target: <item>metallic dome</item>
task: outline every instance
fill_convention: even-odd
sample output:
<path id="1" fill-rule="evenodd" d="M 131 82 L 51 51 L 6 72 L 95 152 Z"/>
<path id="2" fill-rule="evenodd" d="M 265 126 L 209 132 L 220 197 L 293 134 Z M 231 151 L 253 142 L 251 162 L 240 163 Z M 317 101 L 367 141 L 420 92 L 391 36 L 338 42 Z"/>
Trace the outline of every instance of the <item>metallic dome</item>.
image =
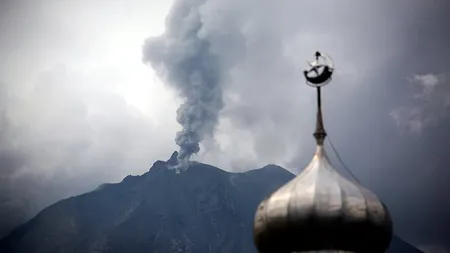
<path id="1" fill-rule="evenodd" d="M 317 142 L 316 152 L 311 162 L 298 176 L 277 190 L 261 202 L 257 209 L 254 224 L 254 241 L 259 253 L 282 253 L 320 251 L 337 251 L 369 253 L 381 253 L 386 251 L 392 238 L 393 226 L 391 218 L 387 208 L 373 193 L 359 184 L 351 181 L 340 175 L 332 166 L 327 156 L 323 145 L 326 134 L 323 124 L 321 105 L 320 87 L 317 88 L 318 106 L 316 128 L 314 135 Z"/>
<path id="2" fill-rule="evenodd" d="M 384 204 L 372 193 L 361 185 L 352 182 L 340 175 L 331 165 L 322 145 L 318 145 L 313 159 L 301 174 L 273 193 L 260 204 L 257 210 L 254 227 L 254 237 L 256 245 L 260 253 L 267 252 L 298 252 L 328 250 L 334 250 L 354 252 L 385 252 L 390 242 L 392 235 L 392 222 L 388 211 Z"/>

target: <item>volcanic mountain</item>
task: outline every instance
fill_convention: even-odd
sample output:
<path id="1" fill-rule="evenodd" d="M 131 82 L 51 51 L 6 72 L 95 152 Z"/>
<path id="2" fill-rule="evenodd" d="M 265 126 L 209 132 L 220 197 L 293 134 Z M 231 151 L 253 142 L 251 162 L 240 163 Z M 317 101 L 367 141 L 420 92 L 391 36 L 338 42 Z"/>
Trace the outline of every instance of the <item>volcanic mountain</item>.
<path id="1" fill-rule="evenodd" d="M 256 253 L 252 237 L 253 220 L 256 207 L 263 198 L 294 177 L 292 173 L 278 166 L 269 165 L 262 168 L 242 173 L 230 173 L 209 165 L 200 163 L 192 163 L 188 170 L 178 174 L 168 168 L 176 162 L 177 152 L 167 161 L 156 161 L 148 172 L 140 176 L 127 176 L 122 182 L 114 184 L 103 184 L 95 190 L 84 194 L 59 201 L 40 212 L 37 216 L 16 229 L 0 242 L 0 252 L 5 253 L 21 252 L 32 253 L 48 252 L 61 253 L 89 252 L 129 253 L 152 252 L 156 253 L 181 252 L 204 253 L 210 252 L 239 253 Z M 417 249 L 394 236 L 389 253 L 421 253 Z"/>

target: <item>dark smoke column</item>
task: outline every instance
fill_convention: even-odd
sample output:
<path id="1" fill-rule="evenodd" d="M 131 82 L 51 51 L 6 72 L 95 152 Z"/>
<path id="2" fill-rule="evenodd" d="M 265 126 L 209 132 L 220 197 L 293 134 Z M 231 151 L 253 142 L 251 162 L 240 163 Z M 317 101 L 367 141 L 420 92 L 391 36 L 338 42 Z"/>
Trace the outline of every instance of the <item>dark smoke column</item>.
<path id="1" fill-rule="evenodd" d="M 211 52 L 211 45 L 202 31 L 203 25 L 199 11 L 199 7 L 206 1 L 203 0 L 185 0 L 176 1 L 166 21 L 166 30 L 163 36 L 148 38 L 143 47 L 143 61 L 150 64 L 156 70 L 159 77 L 178 91 L 180 96 L 185 99 L 183 103 L 177 111 L 177 121 L 181 124 L 183 129 L 176 136 L 176 142 L 180 147 L 178 158 L 178 169 L 187 169 L 190 157 L 201 149 L 199 144 L 207 134 L 212 135 L 218 120 L 219 112 L 223 108 L 222 83 L 222 73 L 218 56 Z"/>

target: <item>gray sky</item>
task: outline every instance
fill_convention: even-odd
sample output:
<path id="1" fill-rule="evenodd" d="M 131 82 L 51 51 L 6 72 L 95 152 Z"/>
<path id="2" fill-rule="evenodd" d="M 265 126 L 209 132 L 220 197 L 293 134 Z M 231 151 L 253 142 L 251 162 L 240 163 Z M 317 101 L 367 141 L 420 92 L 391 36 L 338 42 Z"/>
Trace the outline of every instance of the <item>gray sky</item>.
<path id="1" fill-rule="evenodd" d="M 223 85 L 225 106 L 221 113 L 214 137 L 205 140 L 198 155 L 193 158 L 230 171 L 243 171 L 272 163 L 281 165 L 296 173 L 309 161 L 314 150 L 313 139 L 315 91 L 304 84 L 302 70 L 315 51 L 320 50 L 333 56 L 337 70 L 332 83 L 324 89 L 324 112 L 326 129 L 345 163 L 363 183 L 379 195 L 388 205 L 394 218 L 397 234 L 425 250 L 435 252 L 450 249 L 446 237 L 450 232 L 448 184 L 450 161 L 448 154 L 450 117 L 450 65 L 449 4 L 445 1 L 404 0 L 400 1 L 352 1 L 184 0 L 196 12 L 202 25 L 199 36 L 209 42 L 211 49 L 227 66 L 228 77 Z M 100 0 L 55 0 L 1 0 L 0 5 L 0 141 L 0 217 L 13 217 L 0 221 L 0 232 L 56 200 L 93 189 L 101 183 L 119 181 L 128 174 L 142 174 L 158 159 L 167 159 L 175 148 L 175 133 L 181 128 L 176 122 L 176 111 L 181 101 L 174 88 L 163 83 L 150 67 L 142 63 L 142 46 L 146 38 L 165 33 L 165 18 L 173 2 L 158 0 L 111 0 L 106 4 Z M 330 148 L 328 152 L 340 171 L 341 166 Z"/>

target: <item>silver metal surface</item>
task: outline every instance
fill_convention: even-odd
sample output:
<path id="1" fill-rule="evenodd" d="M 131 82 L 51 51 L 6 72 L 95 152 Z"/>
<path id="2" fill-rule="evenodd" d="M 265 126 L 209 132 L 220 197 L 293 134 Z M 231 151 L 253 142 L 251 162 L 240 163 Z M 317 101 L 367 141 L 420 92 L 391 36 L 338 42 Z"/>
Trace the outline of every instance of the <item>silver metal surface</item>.
<path id="1" fill-rule="evenodd" d="M 384 252 L 389 245 L 392 234 L 392 222 L 388 210 L 380 200 L 366 188 L 343 177 L 333 168 L 322 145 L 318 145 L 315 155 L 309 165 L 295 178 L 276 191 L 262 202 L 258 207 L 255 218 L 254 230 L 255 242 L 259 252 L 297 252 L 327 250 L 336 250 L 356 252 Z"/>

